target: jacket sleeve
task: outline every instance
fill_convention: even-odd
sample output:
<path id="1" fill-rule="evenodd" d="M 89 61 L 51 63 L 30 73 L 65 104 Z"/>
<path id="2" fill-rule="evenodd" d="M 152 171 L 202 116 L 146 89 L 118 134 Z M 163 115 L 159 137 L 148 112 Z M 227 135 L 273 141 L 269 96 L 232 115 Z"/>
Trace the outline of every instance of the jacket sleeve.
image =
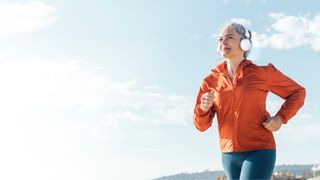
<path id="1" fill-rule="evenodd" d="M 283 74 L 278 70 L 271 64 L 270 63 L 267 67 L 268 83 L 268 89 L 273 93 L 279 96 L 285 100 L 277 114 L 275 114 L 280 116 L 283 123 L 285 124 L 296 114 L 299 109 L 303 106 L 306 94 L 305 88 L 304 88 L 294 81 L 285 75 Z"/>
<path id="2" fill-rule="evenodd" d="M 201 101 L 201 97 L 203 93 L 209 92 L 208 84 L 204 81 L 203 81 L 198 93 L 195 106 L 194 108 L 194 112 L 193 121 L 196 128 L 200 131 L 204 131 L 211 127 L 212 123 L 212 119 L 214 118 L 215 112 L 213 108 L 213 106 L 209 111 L 205 112 L 201 110 L 203 109 L 200 108 Z"/>

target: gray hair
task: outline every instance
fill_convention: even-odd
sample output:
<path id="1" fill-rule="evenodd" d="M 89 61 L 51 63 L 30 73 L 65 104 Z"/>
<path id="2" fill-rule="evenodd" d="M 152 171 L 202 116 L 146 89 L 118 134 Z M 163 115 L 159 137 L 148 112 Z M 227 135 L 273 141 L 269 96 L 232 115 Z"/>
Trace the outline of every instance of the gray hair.
<path id="1" fill-rule="evenodd" d="M 246 30 L 245 26 L 236 22 L 228 22 L 222 27 L 220 32 L 225 29 L 230 28 L 232 28 L 236 30 L 236 31 L 240 36 L 240 42 L 243 39 L 249 39 L 249 40 L 252 44 L 252 37 L 251 32 L 247 29 L 248 30 L 250 34 L 248 38 L 246 35 Z M 244 56 L 245 60 L 247 58 L 250 52 L 250 50 L 246 51 L 245 51 L 243 56 Z"/>

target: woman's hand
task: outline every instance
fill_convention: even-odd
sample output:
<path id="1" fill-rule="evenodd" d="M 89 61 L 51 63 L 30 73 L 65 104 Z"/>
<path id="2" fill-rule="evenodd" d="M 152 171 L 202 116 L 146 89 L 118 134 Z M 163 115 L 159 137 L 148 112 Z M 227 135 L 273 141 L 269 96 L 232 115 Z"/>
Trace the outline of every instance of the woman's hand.
<path id="1" fill-rule="evenodd" d="M 263 123 L 264 127 L 270 131 L 274 131 L 273 132 L 277 131 L 281 128 L 282 124 L 282 122 L 280 116 L 276 115 L 278 116 L 271 117 L 268 119 Z"/>
<path id="2" fill-rule="evenodd" d="M 206 112 L 210 109 L 213 104 L 214 100 L 214 90 L 211 90 L 211 92 L 204 93 L 201 98 L 201 102 L 200 107 L 202 111 Z"/>

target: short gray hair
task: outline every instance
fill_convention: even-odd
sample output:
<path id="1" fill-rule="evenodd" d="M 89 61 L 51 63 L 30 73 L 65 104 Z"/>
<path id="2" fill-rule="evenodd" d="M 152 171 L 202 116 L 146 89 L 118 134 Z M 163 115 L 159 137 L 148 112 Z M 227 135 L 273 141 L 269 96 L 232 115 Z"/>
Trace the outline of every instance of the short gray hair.
<path id="1" fill-rule="evenodd" d="M 252 36 L 250 31 L 249 34 L 250 32 L 250 36 L 248 37 L 246 37 L 246 30 L 245 26 L 236 22 L 228 22 L 221 28 L 220 33 L 223 29 L 224 30 L 230 27 L 231 28 L 235 29 L 236 31 L 240 36 L 240 41 L 247 38 L 252 44 Z M 245 51 L 243 56 L 244 56 L 245 60 L 247 58 L 250 52 L 250 50 L 246 51 Z"/>

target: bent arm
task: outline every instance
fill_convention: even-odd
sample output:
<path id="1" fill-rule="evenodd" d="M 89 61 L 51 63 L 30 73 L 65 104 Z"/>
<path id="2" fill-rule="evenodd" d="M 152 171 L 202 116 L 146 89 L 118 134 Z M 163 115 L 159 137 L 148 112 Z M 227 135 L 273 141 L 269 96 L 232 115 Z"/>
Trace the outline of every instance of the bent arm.
<path id="1" fill-rule="evenodd" d="M 269 64 L 267 68 L 268 78 L 268 87 L 271 92 L 279 96 L 285 100 L 280 109 L 277 113 L 276 115 L 280 115 L 281 121 L 285 124 L 297 113 L 299 109 L 303 106 L 306 94 L 306 89 L 301 86 L 297 83 L 288 77 L 283 74 L 278 70 L 271 64 Z"/>
<path id="2" fill-rule="evenodd" d="M 196 128 L 200 131 L 204 131 L 208 129 L 212 125 L 212 121 L 215 115 L 215 112 L 213 107 L 208 110 L 207 112 L 203 111 L 200 107 L 201 101 L 201 95 L 209 91 L 209 89 L 207 83 L 204 81 L 203 81 L 198 93 L 196 103 L 194 109 L 193 122 Z"/>

